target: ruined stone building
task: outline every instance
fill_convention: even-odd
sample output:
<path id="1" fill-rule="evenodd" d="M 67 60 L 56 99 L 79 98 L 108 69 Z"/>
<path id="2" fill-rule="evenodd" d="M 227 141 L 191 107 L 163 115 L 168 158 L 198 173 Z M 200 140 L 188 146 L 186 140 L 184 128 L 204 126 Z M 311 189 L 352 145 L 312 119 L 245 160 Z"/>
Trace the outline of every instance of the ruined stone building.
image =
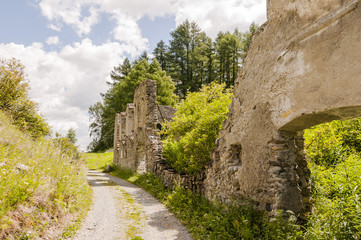
<path id="1" fill-rule="evenodd" d="M 167 187 L 171 187 L 177 181 L 192 190 L 199 193 L 202 191 L 202 181 L 196 180 L 201 176 L 203 181 L 204 177 L 201 173 L 194 177 L 182 176 L 178 174 L 166 164 L 161 154 L 162 150 L 163 144 L 158 133 L 162 127 L 162 123 L 166 120 L 171 120 L 176 110 L 171 107 L 158 105 L 156 101 L 157 97 L 156 90 L 156 82 L 151 80 L 145 80 L 135 89 L 134 99 L 133 103 L 127 104 L 126 111 L 116 115 L 114 142 L 114 164 L 140 173 L 147 172 L 151 172 L 160 177 Z"/>
<path id="2" fill-rule="evenodd" d="M 154 165 L 152 159 L 157 154 L 156 149 L 160 143 L 160 138 L 157 132 L 159 132 L 159 128 L 164 120 L 171 120 L 175 111 L 172 107 L 158 105 L 156 101 L 157 97 L 156 92 L 156 81 L 146 80 L 137 87 L 134 97 L 134 103 L 127 104 L 126 111 L 116 115 L 114 143 L 114 163 L 123 167 L 128 168 L 140 173 L 153 169 Z"/>
<path id="3" fill-rule="evenodd" d="M 259 28 L 254 37 L 241 72 L 235 84 L 235 96 L 230 106 L 230 110 L 212 155 L 212 160 L 203 173 L 190 181 L 191 188 L 196 189 L 210 199 L 217 199 L 223 201 L 249 201 L 259 208 L 269 211 L 276 209 L 288 209 L 301 214 L 310 211 L 310 175 L 303 147 L 303 130 L 312 126 L 333 120 L 353 118 L 361 115 L 361 11 L 360 0 L 320 0 L 316 1 L 302 0 L 267 0 L 267 15 L 268 21 Z M 150 171 L 167 177 L 172 176 L 172 170 L 166 166 L 162 171 L 161 142 L 156 133 L 158 124 L 162 119 L 162 108 L 155 103 L 156 96 L 151 81 L 146 81 L 137 90 L 133 104 L 128 105 L 126 113 L 121 113 L 117 118 L 115 160 L 117 164 L 141 171 Z"/>

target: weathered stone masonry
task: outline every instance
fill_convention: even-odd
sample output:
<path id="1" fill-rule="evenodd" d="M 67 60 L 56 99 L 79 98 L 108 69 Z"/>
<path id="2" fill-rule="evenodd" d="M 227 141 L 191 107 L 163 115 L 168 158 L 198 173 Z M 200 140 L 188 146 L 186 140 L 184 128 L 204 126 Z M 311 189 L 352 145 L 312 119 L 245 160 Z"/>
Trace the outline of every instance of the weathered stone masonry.
<path id="1" fill-rule="evenodd" d="M 361 13 L 360 0 L 320 0 L 316 1 L 302 0 L 268 0 L 267 22 L 259 28 L 254 37 L 243 67 L 235 85 L 235 96 L 230 106 L 230 111 L 221 131 L 209 164 L 203 173 L 193 179 L 175 174 L 164 162 L 161 155 L 162 144 L 157 132 L 157 123 L 161 123 L 160 109 L 155 100 L 155 82 L 149 81 L 141 84 L 137 90 L 133 106 L 128 104 L 127 113 L 116 116 L 120 126 L 114 130 L 117 135 L 115 154 L 115 160 L 117 164 L 141 171 L 155 172 L 159 176 L 170 186 L 175 179 L 185 181 L 193 191 L 202 193 L 208 198 L 226 202 L 234 200 L 251 202 L 259 208 L 269 211 L 276 209 L 286 209 L 302 215 L 311 209 L 309 171 L 303 145 L 303 130 L 312 126 L 333 120 L 353 118 L 361 115 Z M 127 128 L 122 125 L 130 126 L 133 118 L 135 126 Z"/>
<path id="2" fill-rule="evenodd" d="M 308 212 L 311 207 L 309 175 L 303 147 L 303 130 L 315 125 L 337 119 L 346 119 L 361 115 L 361 12 L 360 1 L 322 0 L 315 1 L 301 0 L 268 0 L 268 21 L 260 27 L 253 39 L 241 73 L 236 83 L 234 97 L 230 108 L 229 117 L 222 130 L 210 165 L 206 171 L 205 194 L 209 198 L 223 201 L 249 199 L 258 207 L 270 211 L 274 209 L 287 209 L 299 213 Z"/>

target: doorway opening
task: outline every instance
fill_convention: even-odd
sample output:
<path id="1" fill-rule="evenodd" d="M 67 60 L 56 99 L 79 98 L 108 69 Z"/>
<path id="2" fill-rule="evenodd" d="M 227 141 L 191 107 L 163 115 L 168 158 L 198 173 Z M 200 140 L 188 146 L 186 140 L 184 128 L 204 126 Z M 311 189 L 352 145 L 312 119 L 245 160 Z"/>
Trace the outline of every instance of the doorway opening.
<path id="1" fill-rule="evenodd" d="M 361 118 L 354 118 L 347 120 L 338 120 L 314 126 L 304 130 L 304 147 L 308 164 L 311 174 L 311 197 L 313 206 L 312 211 L 308 218 L 307 229 L 307 234 L 311 237 L 322 239 L 332 239 L 336 236 L 339 239 L 361 239 L 361 231 Z"/>

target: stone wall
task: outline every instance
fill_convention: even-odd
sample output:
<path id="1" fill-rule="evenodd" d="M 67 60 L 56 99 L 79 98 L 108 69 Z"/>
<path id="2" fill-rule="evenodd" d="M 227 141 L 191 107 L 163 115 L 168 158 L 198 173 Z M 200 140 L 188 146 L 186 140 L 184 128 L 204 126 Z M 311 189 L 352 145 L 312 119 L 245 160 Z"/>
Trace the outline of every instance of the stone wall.
<path id="1" fill-rule="evenodd" d="M 148 80 L 140 84 L 136 91 L 133 105 L 128 105 L 126 113 L 118 114 L 116 121 L 114 163 L 141 172 L 145 171 L 152 172 L 161 178 L 166 186 L 172 186 L 174 181 L 181 182 L 193 191 L 204 194 L 207 198 L 224 202 L 234 201 L 251 203 L 258 208 L 270 211 L 277 209 L 292 210 L 302 218 L 311 208 L 310 172 L 307 166 L 303 143 L 303 130 L 312 126 L 337 119 L 345 119 L 361 116 L 361 69 L 360 65 L 361 53 L 361 13 L 360 0 L 321 0 L 317 1 L 301 0 L 268 0 L 268 21 L 259 28 L 254 37 L 243 66 L 235 85 L 234 97 L 230 106 L 230 111 L 217 140 L 215 148 L 211 155 L 211 161 L 204 171 L 195 177 L 183 176 L 175 173 L 165 162 L 161 154 L 162 143 L 157 133 L 165 118 L 164 113 L 171 109 L 156 105 L 156 82 Z"/>
<path id="2" fill-rule="evenodd" d="M 230 107 L 229 118 L 224 124 L 209 166 L 206 171 L 205 194 L 209 199 L 218 199 L 226 202 L 231 200 L 250 201 L 260 208 L 269 211 L 276 209 L 286 209 L 302 215 L 311 209 L 309 172 L 303 148 L 303 130 L 315 125 L 337 119 L 345 119 L 361 116 L 361 70 L 360 66 L 361 52 L 361 12 L 360 1 L 350 0 L 322 0 L 318 1 L 298 0 L 291 1 L 281 0 L 268 0 L 268 20 L 256 33 L 235 86 L 235 96 Z"/>
<path id="3" fill-rule="evenodd" d="M 140 173 L 149 172 L 153 173 L 161 179 L 166 187 L 172 188 L 176 182 L 184 186 L 197 193 L 203 193 L 203 181 L 205 176 L 202 172 L 196 176 L 181 175 L 175 172 L 165 161 L 161 153 L 163 148 L 163 144 L 158 133 L 161 128 L 164 121 L 170 121 L 174 115 L 175 111 L 172 107 L 158 105 L 156 101 L 157 97 L 156 92 L 156 82 L 151 80 L 145 80 L 137 88 L 134 95 L 134 103 L 127 104 L 126 111 L 116 115 L 114 138 L 114 164 Z"/>

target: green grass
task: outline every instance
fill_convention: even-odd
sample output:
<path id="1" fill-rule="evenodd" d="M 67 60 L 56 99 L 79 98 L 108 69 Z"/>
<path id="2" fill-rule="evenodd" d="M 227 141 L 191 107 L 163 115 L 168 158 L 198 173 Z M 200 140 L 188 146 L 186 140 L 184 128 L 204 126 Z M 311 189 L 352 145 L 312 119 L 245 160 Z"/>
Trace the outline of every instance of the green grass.
<path id="1" fill-rule="evenodd" d="M 111 164 L 113 160 L 113 152 L 109 152 L 105 153 L 84 153 L 83 155 L 85 159 L 86 163 L 86 165 L 89 169 L 98 170 L 105 170 L 105 168 L 106 166 Z"/>
<path id="2" fill-rule="evenodd" d="M 75 160 L 70 158 L 63 154 L 50 140 L 40 139 L 36 141 L 23 133 L 13 126 L 4 114 L 0 111 L 0 224 L 0 239 L 41 238 L 48 228 L 58 224 L 63 217 L 70 214 L 75 218 L 74 222 L 68 224 L 66 231 L 68 235 L 72 234 L 71 228 L 77 229 L 76 219 L 85 214 L 91 202 L 91 190 L 86 181 L 85 174 L 85 167 L 82 159 Z"/>

